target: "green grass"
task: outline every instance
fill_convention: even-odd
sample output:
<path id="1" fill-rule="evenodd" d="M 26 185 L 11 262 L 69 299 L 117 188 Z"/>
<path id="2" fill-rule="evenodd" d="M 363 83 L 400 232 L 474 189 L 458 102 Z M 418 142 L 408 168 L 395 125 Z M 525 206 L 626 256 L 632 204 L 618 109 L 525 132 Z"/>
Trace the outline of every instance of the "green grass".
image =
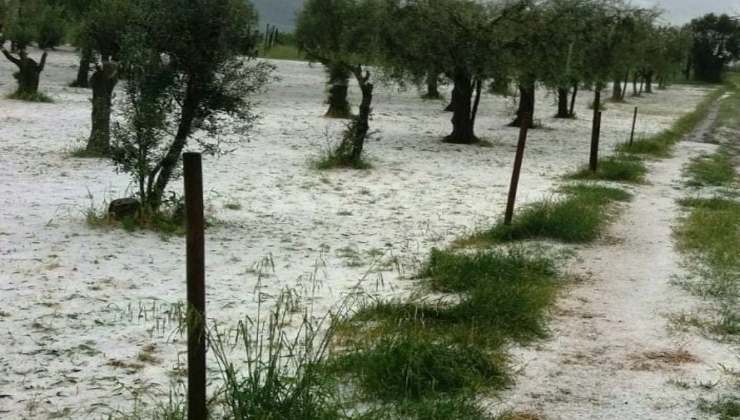
<path id="1" fill-rule="evenodd" d="M 311 165 L 314 169 L 323 171 L 325 170 L 344 169 L 367 170 L 372 169 L 372 164 L 364 158 L 357 160 L 348 159 L 340 153 L 331 149 L 330 151 L 326 151 L 319 157 L 311 162 Z"/>
<path id="2" fill-rule="evenodd" d="M 183 204 L 170 203 L 154 214 L 142 214 L 117 220 L 110 215 L 106 205 L 101 208 L 97 208 L 93 205 L 84 210 L 85 222 L 91 227 L 96 228 L 121 228 L 126 231 L 130 232 L 134 232 L 138 230 L 147 230 L 160 233 L 165 236 L 174 235 L 185 235 L 185 217 Z"/>
<path id="3" fill-rule="evenodd" d="M 647 169 L 642 161 L 636 159 L 632 159 L 616 156 L 600 160 L 596 172 L 591 171 L 587 166 L 572 174 L 566 175 L 567 178 L 578 180 L 596 180 L 611 181 L 633 183 L 640 183 L 644 181 L 644 178 L 647 173 Z"/>
<path id="4" fill-rule="evenodd" d="M 737 175 L 734 168 L 730 154 L 726 151 L 722 151 L 708 156 L 702 156 L 693 160 L 688 166 L 687 171 L 689 178 L 688 185 L 701 187 L 708 186 L 727 186 L 732 185 Z"/>
<path id="5" fill-rule="evenodd" d="M 8 99 L 15 100 L 25 101 L 29 102 L 48 103 L 52 103 L 54 102 L 52 98 L 41 92 L 37 92 L 32 94 L 27 93 L 15 92 L 7 96 Z"/>
<path id="6" fill-rule="evenodd" d="M 545 310 L 554 300 L 559 286 L 557 270 L 553 261 L 532 251 L 517 248 L 512 250 L 489 250 L 470 255 L 448 250 L 434 250 L 422 273 L 426 278 L 423 283 L 430 290 L 438 292 L 450 292 L 457 296 L 454 303 L 434 303 L 423 301 L 412 301 L 372 302 L 360 308 L 353 316 L 338 327 L 339 334 L 352 341 L 373 340 L 386 334 L 396 334 L 400 331 L 413 331 L 433 337 L 446 337 L 452 342 L 464 345 L 475 344 L 494 350 L 508 340 L 527 342 L 544 336 L 546 332 Z"/>
<path id="7" fill-rule="evenodd" d="M 490 230 L 477 233 L 471 237 L 456 241 L 457 245 L 485 244 L 534 239 L 545 239 L 571 243 L 591 242 L 597 238 L 612 219 L 611 204 L 617 201 L 625 201 L 629 199 L 629 194 L 619 189 L 592 185 L 583 184 L 564 188 L 565 197 L 548 199 L 526 205 L 517 212 L 511 225 L 507 225 L 500 221 Z"/>
<path id="8" fill-rule="evenodd" d="M 652 136 L 636 140 L 632 145 L 624 143 L 617 146 L 617 151 L 623 153 L 639 155 L 647 155 L 653 157 L 662 158 L 670 156 L 670 152 L 673 145 L 692 132 L 696 127 L 707 115 L 712 105 L 725 91 L 722 87 L 711 92 L 692 112 L 686 114 L 677 120 L 670 128 Z"/>
<path id="9" fill-rule="evenodd" d="M 555 299 L 559 285 L 559 276 L 553 260 L 543 255 L 541 251 L 516 247 L 509 249 L 492 249 L 471 254 L 445 250 L 433 250 L 420 275 L 426 278 L 421 283 L 426 291 L 446 293 L 452 300 L 444 302 L 411 299 L 391 301 L 374 301 L 360 307 L 352 316 L 337 323 L 335 345 L 341 349 L 340 355 L 331 365 L 331 369 L 357 386 L 363 401 L 379 401 L 383 404 L 378 418 L 368 413 L 367 419 L 492 419 L 474 403 L 477 393 L 502 389 L 511 383 L 510 370 L 504 350 L 509 342 L 525 343 L 546 336 L 546 311 Z"/>
<path id="10" fill-rule="evenodd" d="M 370 346 L 345 354 L 336 360 L 337 368 L 342 372 L 347 372 L 359 386 L 368 398 L 384 401 L 396 401 L 415 400 L 440 396 L 455 396 L 479 390 L 485 387 L 502 388 L 508 381 L 505 363 L 490 356 L 476 346 L 455 344 L 423 335 L 415 335 L 413 331 L 384 336 Z"/>
<path id="11" fill-rule="evenodd" d="M 429 261 L 422 273 L 423 277 L 428 278 L 432 290 L 446 293 L 457 292 L 469 292 L 474 289 L 483 287 L 488 283 L 508 282 L 540 276 L 550 277 L 555 275 L 556 271 L 551 258 L 530 256 L 526 252 L 519 250 L 481 252 L 472 255 L 468 254 L 462 254 L 436 249 L 432 249 Z"/>
<path id="12" fill-rule="evenodd" d="M 297 48 L 293 46 L 282 45 L 278 45 L 266 50 L 260 50 L 259 57 L 263 58 L 279 60 L 307 61 L 306 60 L 305 54 L 301 53 Z"/>
<path id="13" fill-rule="evenodd" d="M 740 269 L 740 202 L 728 199 L 715 198 L 713 199 L 696 199 L 684 200 L 680 203 L 689 207 L 689 213 L 681 222 L 676 231 L 679 244 L 683 249 L 699 254 L 704 262 L 713 268 L 723 270 Z"/>
<path id="14" fill-rule="evenodd" d="M 740 419 L 740 396 L 724 395 L 713 401 L 711 401 L 704 399 L 700 399 L 699 406 L 701 411 L 715 415 L 721 420 L 725 420 Z"/>
<path id="15" fill-rule="evenodd" d="M 733 341 L 740 337 L 740 267 L 740 202 L 728 199 L 714 198 L 710 199 L 686 199 L 679 202 L 689 211 L 681 220 L 675 231 L 679 247 L 693 258 L 691 266 L 695 279 L 684 281 L 684 286 L 692 292 L 705 298 L 714 300 L 712 313 L 704 316 L 693 316 L 686 318 L 684 324 L 696 327 L 716 337 Z"/>

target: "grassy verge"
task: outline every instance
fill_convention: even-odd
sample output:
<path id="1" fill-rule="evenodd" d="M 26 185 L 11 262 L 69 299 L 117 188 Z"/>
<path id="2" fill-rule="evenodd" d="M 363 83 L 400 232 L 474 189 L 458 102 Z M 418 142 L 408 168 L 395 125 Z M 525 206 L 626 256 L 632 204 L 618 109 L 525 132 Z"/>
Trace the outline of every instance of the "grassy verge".
<path id="1" fill-rule="evenodd" d="M 688 209 L 687 215 L 682 219 L 675 232 L 680 248 L 692 257 L 694 270 L 696 279 L 686 284 L 687 288 L 696 294 L 715 301 L 714 310 L 708 317 L 700 318 L 696 316 L 685 317 L 684 321 L 722 339 L 736 341 L 740 336 L 740 280 L 737 275 L 740 271 L 740 208 L 740 202 L 728 199 L 716 198 L 712 199 L 691 199 L 680 202 Z"/>
<path id="2" fill-rule="evenodd" d="M 339 377 L 352 382 L 360 392 L 358 398 L 365 403 L 376 401 L 404 410 L 405 418 L 455 418 L 442 416 L 426 417 L 424 402 L 437 399 L 463 405 L 473 418 L 486 418 L 472 402 L 477 392 L 501 390 L 511 383 L 511 374 L 505 351 L 506 342 L 526 343 L 545 335 L 547 309 L 555 299 L 560 282 L 554 260 L 537 251 L 516 247 L 481 251 L 474 254 L 461 253 L 451 250 L 433 250 L 421 274 L 425 279 L 422 286 L 425 293 L 433 292 L 444 294 L 448 301 L 410 300 L 369 302 L 337 325 L 337 346 L 343 350 L 332 366 Z"/>
<path id="3" fill-rule="evenodd" d="M 619 155 L 599 161 L 597 172 L 591 171 L 587 166 L 573 173 L 566 175 L 566 178 L 577 180 L 596 180 L 620 182 L 633 183 L 640 183 L 644 181 L 644 178 L 647 173 L 647 169 L 645 165 L 641 160 Z"/>
<path id="4" fill-rule="evenodd" d="M 266 50 L 261 50 L 259 53 L 259 57 L 268 59 L 281 60 L 306 61 L 305 55 L 299 51 L 297 47 L 285 45 L 278 45 Z"/>
<path id="5" fill-rule="evenodd" d="M 564 187 L 561 191 L 564 196 L 532 203 L 519 210 L 512 224 L 507 225 L 500 221 L 488 231 L 476 233 L 471 237 L 457 241 L 457 245 L 463 246 L 472 245 L 485 245 L 513 241 L 539 239 L 552 240 L 568 243 L 588 242 L 597 238 L 613 218 L 614 213 L 612 203 L 629 200 L 632 196 L 623 190 L 590 184 L 578 184 Z"/>
<path id="6" fill-rule="evenodd" d="M 618 146 L 616 150 L 621 153 L 625 153 L 639 155 L 644 155 L 661 158 L 668 157 L 672 146 L 694 130 L 698 123 L 706 117 L 712 105 L 725 91 L 722 87 L 714 91 L 710 94 L 697 106 L 695 110 L 683 116 L 676 121 L 671 128 L 650 137 L 638 139 L 632 145 L 625 143 Z"/>
<path id="7" fill-rule="evenodd" d="M 712 155 L 704 156 L 692 160 L 687 169 L 689 177 L 688 185 L 697 187 L 714 186 L 728 186 L 732 184 L 736 177 L 736 175 L 730 154 L 726 149 Z"/>

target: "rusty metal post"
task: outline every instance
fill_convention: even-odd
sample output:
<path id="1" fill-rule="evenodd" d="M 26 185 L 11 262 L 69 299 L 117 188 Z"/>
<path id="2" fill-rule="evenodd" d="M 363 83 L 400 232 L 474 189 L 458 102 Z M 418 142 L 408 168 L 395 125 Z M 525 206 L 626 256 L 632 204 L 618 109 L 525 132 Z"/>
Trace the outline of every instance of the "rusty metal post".
<path id="1" fill-rule="evenodd" d="M 504 221 L 505 225 L 511 225 L 513 218 L 515 204 L 524 152 L 526 144 L 528 130 L 532 116 L 528 113 L 524 113 L 522 116 L 521 126 L 512 175 L 505 216 Z"/>
<path id="2" fill-rule="evenodd" d="M 186 260 L 188 343 L 188 420 L 207 420 L 206 395 L 206 370 L 205 285 L 204 213 L 203 196 L 202 161 L 200 154 L 196 153 L 183 153 L 185 201 L 187 229 L 186 252 Z"/>
<path id="3" fill-rule="evenodd" d="M 629 145 L 632 146 L 634 141 L 634 137 L 638 112 L 638 107 L 634 107 L 634 113 L 632 125 L 630 138 Z"/>

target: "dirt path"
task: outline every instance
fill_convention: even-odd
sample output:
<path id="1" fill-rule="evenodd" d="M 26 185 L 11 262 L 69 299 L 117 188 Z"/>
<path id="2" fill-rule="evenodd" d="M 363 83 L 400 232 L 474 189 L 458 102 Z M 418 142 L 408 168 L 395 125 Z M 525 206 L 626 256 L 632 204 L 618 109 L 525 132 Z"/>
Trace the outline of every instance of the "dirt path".
<path id="1" fill-rule="evenodd" d="M 695 309 L 700 302 L 670 281 L 684 272 L 680 266 L 682 258 L 673 247 L 672 229 L 680 212 L 675 200 L 686 195 L 681 189 L 681 170 L 693 156 L 714 150 L 716 146 L 703 143 L 716 112 L 711 112 L 708 121 L 677 146 L 673 157 L 650 164 L 650 185 L 636 187 L 634 199 L 611 227 L 607 236 L 597 245 L 579 250 L 571 269 L 581 280 L 565 293 L 559 304 L 552 325 L 552 338 L 540 345 L 514 351 L 514 362 L 521 368 L 516 387 L 503 397 L 506 407 L 545 419 L 676 419 L 708 418 L 696 410 L 696 401 L 699 396 L 710 397 L 709 385 L 721 381 L 720 363 L 737 368 L 740 361 L 731 347 L 692 335 L 671 333 L 668 315 Z"/>

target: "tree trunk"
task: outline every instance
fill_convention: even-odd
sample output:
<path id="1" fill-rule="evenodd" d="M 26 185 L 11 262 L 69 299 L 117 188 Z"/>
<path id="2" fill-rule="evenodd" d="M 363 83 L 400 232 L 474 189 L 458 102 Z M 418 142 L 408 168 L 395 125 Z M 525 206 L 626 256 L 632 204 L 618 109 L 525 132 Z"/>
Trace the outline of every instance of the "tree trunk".
<path id="1" fill-rule="evenodd" d="M 154 171 L 150 175 L 147 187 L 147 196 L 143 204 L 146 210 L 154 212 L 158 211 L 162 203 L 166 188 L 170 181 L 179 163 L 183 151 L 191 134 L 198 106 L 200 102 L 200 90 L 196 81 L 188 81 L 179 119 L 178 128 L 173 141 L 164 157 L 158 164 Z"/>
<path id="2" fill-rule="evenodd" d="M 369 120 L 372 109 L 371 108 L 374 86 L 369 82 L 370 76 L 369 71 L 362 75 L 362 69 L 358 68 L 354 72 L 362 93 L 362 99 L 359 109 L 359 113 L 354 122 L 352 127 L 351 140 L 352 141 L 350 158 L 352 162 L 360 162 L 364 146 L 364 142 L 367 136 L 369 129 Z"/>
<path id="3" fill-rule="evenodd" d="M 329 93 L 327 101 L 330 106 L 325 115 L 327 118 L 333 118 L 346 119 L 351 118 L 352 114 L 350 105 L 347 98 L 350 74 L 348 70 L 338 66 L 328 67 L 329 79 Z"/>
<path id="4" fill-rule="evenodd" d="M 569 111 L 569 88 L 558 88 L 558 110 L 555 118 L 570 118 L 571 114 Z"/>
<path id="5" fill-rule="evenodd" d="M 645 92 L 649 94 L 653 94 L 653 82 L 654 72 L 650 71 L 646 73 L 645 78 Z"/>
<path id="6" fill-rule="evenodd" d="M 93 92 L 92 107 L 92 127 L 91 132 L 86 149 L 90 154 L 101 156 L 107 155 L 110 150 L 110 124 L 113 92 L 118 81 L 118 68 L 117 64 L 110 62 L 105 62 L 97 68 L 90 80 Z"/>
<path id="7" fill-rule="evenodd" d="M 611 100 L 615 102 L 620 102 L 623 100 L 622 93 L 621 80 L 617 79 L 615 79 L 612 86 L 612 95 Z"/>
<path id="8" fill-rule="evenodd" d="M 638 87 L 638 73 L 636 72 L 633 76 L 632 82 L 633 88 L 633 96 L 635 97 L 639 96 Z"/>
<path id="9" fill-rule="evenodd" d="M 427 74 L 426 81 L 427 90 L 423 97 L 425 99 L 434 100 L 442 98 L 438 88 L 439 84 L 439 74 L 431 72 Z"/>
<path id="10" fill-rule="evenodd" d="M 520 98 L 516 119 L 509 125 L 513 127 L 519 127 L 524 120 L 529 121 L 530 126 L 529 129 L 534 127 L 535 97 L 535 87 L 534 82 L 528 82 L 525 84 L 519 84 Z M 530 118 L 523 118 L 526 116 Z"/>
<path id="11" fill-rule="evenodd" d="M 92 51 L 88 48 L 84 48 L 81 52 L 80 61 L 79 65 L 76 80 L 70 85 L 73 87 L 86 88 L 90 88 L 89 79 L 89 74 L 92 58 Z"/>
<path id="12" fill-rule="evenodd" d="M 39 63 L 28 57 L 24 49 L 19 52 L 20 56 L 16 58 L 3 48 L 2 51 L 6 58 L 17 66 L 18 70 L 14 75 L 17 81 L 18 85 L 15 95 L 22 98 L 25 97 L 35 96 L 38 92 L 40 80 L 40 75 L 44 68 L 47 56 L 47 52 L 44 52 Z"/>
<path id="13" fill-rule="evenodd" d="M 575 105 L 579 88 L 578 83 L 574 83 L 571 98 L 571 100 L 569 112 L 571 118 L 575 118 Z"/>
<path id="14" fill-rule="evenodd" d="M 629 72 L 626 72 L 624 77 L 621 95 L 622 100 L 625 100 L 629 82 Z"/>
<path id="15" fill-rule="evenodd" d="M 460 144 L 472 144 L 477 142 L 478 140 L 474 132 L 474 119 L 472 116 L 472 108 L 471 103 L 474 89 L 472 77 L 465 70 L 460 70 L 455 72 L 453 79 L 454 85 L 450 107 L 452 108 L 453 115 L 452 120 L 453 130 L 451 134 L 445 138 L 444 142 Z"/>

